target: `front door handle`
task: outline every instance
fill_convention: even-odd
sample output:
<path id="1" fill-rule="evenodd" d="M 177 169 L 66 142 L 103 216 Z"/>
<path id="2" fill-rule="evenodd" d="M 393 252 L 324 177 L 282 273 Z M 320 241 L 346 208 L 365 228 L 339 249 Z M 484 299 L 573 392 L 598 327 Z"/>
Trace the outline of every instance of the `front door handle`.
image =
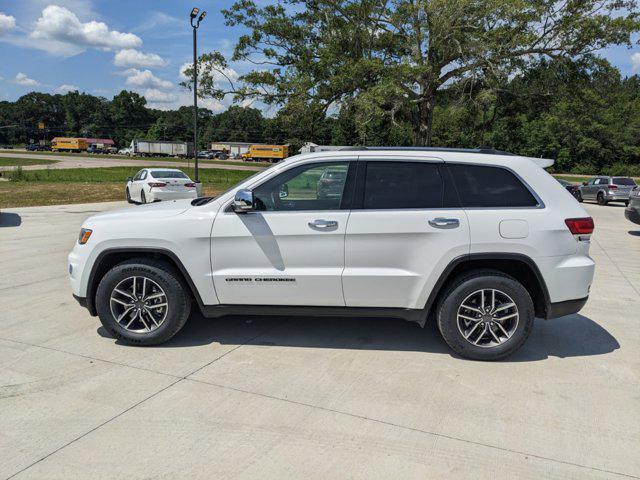
<path id="1" fill-rule="evenodd" d="M 457 228 L 460 223 L 458 219 L 454 218 L 448 218 L 438 217 L 433 219 L 428 222 L 432 227 L 442 229 L 450 229 Z"/>
<path id="2" fill-rule="evenodd" d="M 319 219 L 317 219 L 312 222 L 308 222 L 308 226 L 314 229 L 334 229 L 338 227 L 338 221 Z"/>

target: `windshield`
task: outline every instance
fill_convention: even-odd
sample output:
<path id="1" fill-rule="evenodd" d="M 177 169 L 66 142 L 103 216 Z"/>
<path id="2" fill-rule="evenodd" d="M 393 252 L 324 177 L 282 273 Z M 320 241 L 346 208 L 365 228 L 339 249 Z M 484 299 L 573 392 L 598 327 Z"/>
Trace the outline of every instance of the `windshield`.
<path id="1" fill-rule="evenodd" d="M 631 186 L 635 186 L 636 184 L 633 179 L 626 177 L 615 177 L 612 179 L 612 183 L 616 185 Z"/>
<path id="2" fill-rule="evenodd" d="M 169 178 L 175 178 L 186 179 L 190 178 L 187 175 L 180 171 L 172 171 L 169 170 L 165 171 L 151 171 L 150 173 L 152 177 L 157 179 L 162 178 L 166 179 Z"/>

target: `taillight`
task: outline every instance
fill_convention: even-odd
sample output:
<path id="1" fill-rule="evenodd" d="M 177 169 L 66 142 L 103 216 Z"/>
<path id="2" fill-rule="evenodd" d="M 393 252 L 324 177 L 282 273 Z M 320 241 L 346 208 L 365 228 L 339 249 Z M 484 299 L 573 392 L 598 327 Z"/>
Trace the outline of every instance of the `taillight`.
<path id="1" fill-rule="evenodd" d="M 576 218 L 566 219 L 565 223 L 573 235 L 583 235 L 592 234 L 595 227 L 592 217 L 586 217 L 584 218 Z"/>
<path id="2" fill-rule="evenodd" d="M 196 186 L 196 184 L 194 183 L 187 183 L 183 185 L 186 187 L 191 188 L 195 188 Z"/>
<path id="3" fill-rule="evenodd" d="M 148 184 L 151 188 L 158 187 L 165 187 L 166 185 L 166 183 L 158 182 L 149 182 Z"/>
<path id="4" fill-rule="evenodd" d="M 619 186 L 615 185 L 611 184 L 613 185 L 608 185 L 608 189 L 611 190 L 619 188 L 617 187 Z"/>

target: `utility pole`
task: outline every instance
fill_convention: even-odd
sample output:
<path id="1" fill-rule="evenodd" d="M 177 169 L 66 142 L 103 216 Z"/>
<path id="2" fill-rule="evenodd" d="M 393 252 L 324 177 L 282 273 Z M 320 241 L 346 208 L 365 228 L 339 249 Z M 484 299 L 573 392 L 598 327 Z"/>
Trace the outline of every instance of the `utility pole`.
<path id="1" fill-rule="evenodd" d="M 195 181 L 199 185 L 198 159 L 197 152 L 198 120 L 197 93 L 197 77 L 198 73 L 197 64 L 197 30 L 199 27 L 200 23 L 206 15 L 206 10 L 201 12 L 199 18 L 197 14 L 201 11 L 195 6 L 190 13 L 190 21 L 193 31 L 193 92 L 194 114 L 194 145 L 193 143 L 194 153 Z"/>

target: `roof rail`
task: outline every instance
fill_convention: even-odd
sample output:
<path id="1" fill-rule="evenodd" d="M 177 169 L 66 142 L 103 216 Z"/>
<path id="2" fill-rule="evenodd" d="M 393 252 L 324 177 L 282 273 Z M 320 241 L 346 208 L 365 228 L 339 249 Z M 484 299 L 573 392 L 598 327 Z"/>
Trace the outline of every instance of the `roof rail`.
<path id="1" fill-rule="evenodd" d="M 489 148 L 461 148 L 439 147 L 402 147 L 404 146 L 396 147 L 369 147 L 363 146 L 361 147 L 346 147 L 339 150 L 343 151 L 366 150 L 401 151 L 419 151 L 442 152 L 474 153 L 483 154 L 516 156 L 513 153 Z"/>

